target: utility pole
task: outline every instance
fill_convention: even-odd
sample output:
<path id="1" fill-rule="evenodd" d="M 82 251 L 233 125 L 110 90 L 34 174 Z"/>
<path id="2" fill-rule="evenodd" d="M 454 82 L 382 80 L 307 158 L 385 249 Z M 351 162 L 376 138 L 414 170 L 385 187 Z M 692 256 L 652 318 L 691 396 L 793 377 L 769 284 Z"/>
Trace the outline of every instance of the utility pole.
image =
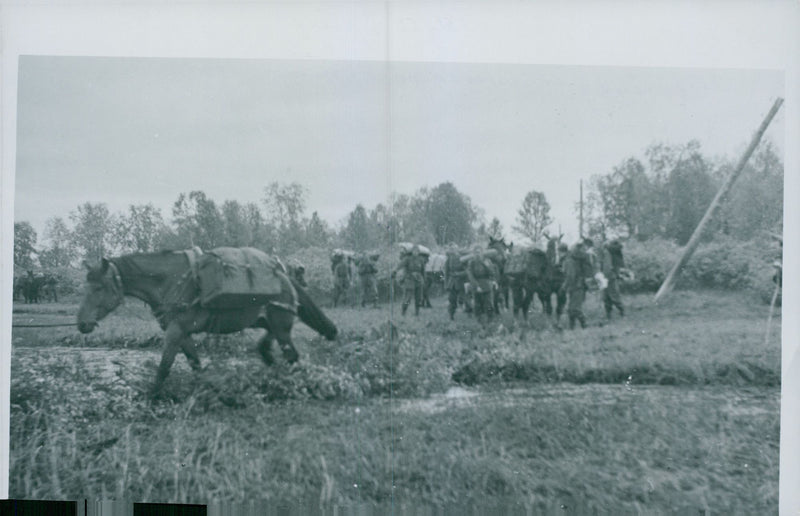
<path id="1" fill-rule="evenodd" d="M 579 236 L 582 241 L 583 237 L 583 193 L 582 178 L 580 181 L 580 188 L 579 211 Z"/>
<path id="2" fill-rule="evenodd" d="M 731 173 L 719 190 L 693 233 L 682 254 L 669 273 L 656 294 L 654 300 L 656 302 L 671 289 L 674 279 L 680 269 L 686 264 L 698 245 L 704 229 L 712 218 L 722 202 L 741 173 L 750 157 L 760 141 L 764 133 L 783 102 L 783 98 L 778 98 L 754 135 L 751 142 L 736 167 Z"/>

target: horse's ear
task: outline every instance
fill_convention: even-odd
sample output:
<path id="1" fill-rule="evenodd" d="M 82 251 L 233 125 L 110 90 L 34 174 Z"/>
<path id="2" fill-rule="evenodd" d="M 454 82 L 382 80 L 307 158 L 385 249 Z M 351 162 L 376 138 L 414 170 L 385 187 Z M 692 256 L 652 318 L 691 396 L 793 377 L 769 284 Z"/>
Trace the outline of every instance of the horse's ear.
<path id="1" fill-rule="evenodd" d="M 101 265 L 102 268 L 101 269 L 104 274 L 108 269 L 109 265 L 110 262 L 105 258 L 102 258 Z"/>

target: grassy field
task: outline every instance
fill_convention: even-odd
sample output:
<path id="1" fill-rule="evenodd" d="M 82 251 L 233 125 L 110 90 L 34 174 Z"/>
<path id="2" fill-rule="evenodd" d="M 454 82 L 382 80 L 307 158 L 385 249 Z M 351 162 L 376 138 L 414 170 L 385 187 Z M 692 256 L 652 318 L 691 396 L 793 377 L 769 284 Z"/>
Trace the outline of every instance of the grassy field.
<path id="1" fill-rule="evenodd" d="M 298 322 L 294 335 L 302 362 L 264 367 L 253 349 L 260 332 L 196 338 L 206 369 L 199 375 L 190 371 L 183 356 L 177 359 L 161 400 L 152 403 L 141 393 L 152 382 L 160 351 L 160 330 L 139 301 L 130 300 L 88 337 L 68 328 L 15 329 L 13 333 L 10 496 L 30 498 L 105 498 L 194 503 L 264 501 L 270 504 L 312 508 L 363 505 L 380 508 L 428 505 L 501 507 L 507 510 L 562 508 L 607 512 L 657 512 L 709 510 L 715 512 L 756 514 L 777 513 L 779 437 L 780 317 L 775 319 L 770 343 L 763 342 L 768 307 L 739 294 L 679 291 L 655 307 L 648 296 L 628 297 L 628 316 L 603 326 L 599 298 L 588 299 L 587 315 L 595 324 L 586 330 L 560 331 L 538 313 L 526 324 L 515 323 L 507 313 L 487 329 L 461 314 L 450 323 L 441 299 L 418 317 L 400 317 L 399 309 L 326 309 L 341 331 L 338 342 L 326 342 Z M 15 307 L 15 324 L 71 322 L 76 306 L 71 303 Z"/>

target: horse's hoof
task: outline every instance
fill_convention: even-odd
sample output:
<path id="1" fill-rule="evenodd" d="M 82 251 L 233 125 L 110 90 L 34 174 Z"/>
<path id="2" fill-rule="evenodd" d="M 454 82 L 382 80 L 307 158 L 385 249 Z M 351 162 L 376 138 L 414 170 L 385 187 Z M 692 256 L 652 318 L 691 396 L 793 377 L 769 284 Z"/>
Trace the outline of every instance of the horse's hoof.
<path id="1" fill-rule="evenodd" d="M 161 400 L 163 397 L 162 387 L 157 386 L 152 388 L 148 391 L 147 396 L 150 402 L 155 402 Z"/>

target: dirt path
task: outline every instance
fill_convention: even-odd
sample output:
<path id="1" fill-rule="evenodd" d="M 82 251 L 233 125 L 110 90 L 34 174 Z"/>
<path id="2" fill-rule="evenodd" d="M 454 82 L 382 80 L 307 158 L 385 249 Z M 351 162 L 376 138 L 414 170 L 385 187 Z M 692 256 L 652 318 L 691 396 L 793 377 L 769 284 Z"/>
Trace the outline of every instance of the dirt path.
<path id="1" fill-rule="evenodd" d="M 688 402 L 702 400 L 722 409 L 731 416 L 757 415 L 778 412 L 780 405 L 780 389 L 773 388 L 690 387 L 617 385 L 601 384 L 563 384 L 553 385 L 532 384 L 528 386 L 503 389 L 467 389 L 460 387 L 453 387 L 443 394 L 436 394 L 428 398 L 397 400 L 396 408 L 401 412 L 420 412 L 432 414 L 461 409 L 478 409 L 491 406 L 516 407 L 523 409 L 534 409 L 543 405 L 568 404 L 574 405 L 657 404 L 666 401 L 683 401 Z"/>

